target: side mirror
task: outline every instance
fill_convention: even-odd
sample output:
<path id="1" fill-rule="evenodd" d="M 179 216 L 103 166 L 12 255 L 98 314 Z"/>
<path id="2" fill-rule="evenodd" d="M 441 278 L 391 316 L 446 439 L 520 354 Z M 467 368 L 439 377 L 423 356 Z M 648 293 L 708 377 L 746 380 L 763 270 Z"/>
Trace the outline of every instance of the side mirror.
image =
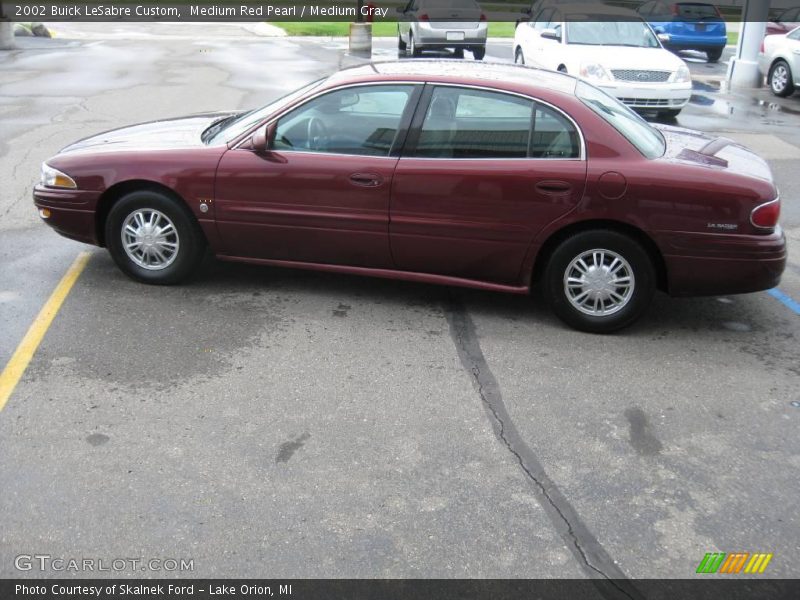
<path id="1" fill-rule="evenodd" d="M 541 38 L 548 39 L 556 41 L 561 42 L 561 36 L 559 32 L 555 29 L 544 29 L 541 33 Z"/>
<path id="2" fill-rule="evenodd" d="M 258 129 L 251 138 L 251 149 L 258 154 L 267 154 L 271 152 L 272 144 L 274 140 L 277 124 L 275 121 L 264 127 Z"/>

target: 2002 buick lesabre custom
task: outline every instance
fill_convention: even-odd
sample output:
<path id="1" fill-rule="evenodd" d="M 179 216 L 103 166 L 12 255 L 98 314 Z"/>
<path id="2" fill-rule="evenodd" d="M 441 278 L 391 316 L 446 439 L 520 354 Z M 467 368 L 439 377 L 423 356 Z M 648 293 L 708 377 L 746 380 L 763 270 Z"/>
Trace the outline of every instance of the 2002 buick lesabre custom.
<path id="1" fill-rule="evenodd" d="M 778 224 L 780 201 L 768 166 L 762 159 L 730 140 L 672 127 L 653 127 L 601 90 L 567 75 L 521 67 L 443 61 L 383 62 L 345 70 L 309 85 L 265 107 L 246 113 L 207 114 L 137 125 L 88 138 L 67 147 L 45 163 L 33 197 L 41 215 L 59 234 L 107 248 L 122 271 L 141 282 L 171 284 L 183 280 L 196 269 L 208 245 L 220 259 L 368 275 L 522 293 L 539 284 L 558 316 L 577 329 L 606 333 L 630 324 L 643 313 L 657 287 L 675 295 L 748 293 L 777 285 L 786 262 L 785 238 Z"/>

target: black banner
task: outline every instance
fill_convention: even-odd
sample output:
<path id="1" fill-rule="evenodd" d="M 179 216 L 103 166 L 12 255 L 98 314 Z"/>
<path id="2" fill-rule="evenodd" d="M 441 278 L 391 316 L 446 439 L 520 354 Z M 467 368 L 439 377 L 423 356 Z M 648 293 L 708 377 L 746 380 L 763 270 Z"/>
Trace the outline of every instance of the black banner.
<path id="1" fill-rule="evenodd" d="M 544 9 L 555 8 L 563 10 L 562 20 L 569 21 L 617 20 L 638 19 L 640 7 L 647 13 L 646 0 L 580 0 L 580 10 L 575 9 L 576 0 L 482 0 L 473 4 L 471 0 L 429 0 L 417 10 L 412 0 L 276 0 L 257 2 L 250 0 L 190 0 L 165 2 L 150 0 L 23 0 L 11 1 L 1 0 L 3 19 L 22 22 L 55 21 L 156 21 L 181 22 L 226 21 L 230 22 L 289 21 L 387 21 L 414 20 L 426 10 L 425 19 L 431 21 L 450 21 L 460 11 L 476 7 L 481 11 L 484 20 L 496 22 L 513 22 L 534 18 Z M 777 18 L 784 9 L 796 5 L 797 0 L 723 0 L 715 4 L 719 16 L 727 21 L 764 20 L 763 11 L 743 10 L 744 4 L 769 6 L 769 18 Z M 718 15 L 701 15 L 697 18 L 716 18 Z"/>
<path id="2" fill-rule="evenodd" d="M 23 580 L 0 580 L 0 599 L 7 600 L 39 599 L 58 600 L 98 599 L 103 600 L 215 600 L 238 598 L 296 600 L 614 600 L 636 599 L 657 600 L 773 600 L 796 599 L 800 597 L 800 580 L 773 580 L 750 577 L 710 578 L 699 577 L 689 580 L 612 580 L 604 579 L 578 580 L 263 580 L 116 580 L 109 579 Z"/>

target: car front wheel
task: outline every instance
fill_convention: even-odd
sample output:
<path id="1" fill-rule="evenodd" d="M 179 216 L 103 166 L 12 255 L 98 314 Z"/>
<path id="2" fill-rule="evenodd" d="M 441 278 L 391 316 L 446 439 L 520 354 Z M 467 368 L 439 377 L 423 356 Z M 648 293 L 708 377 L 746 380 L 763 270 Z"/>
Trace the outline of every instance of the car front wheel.
<path id="1" fill-rule="evenodd" d="M 610 333 L 628 326 L 638 319 L 649 305 L 655 290 L 655 269 L 648 253 L 638 242 L 619 232 L 608 230 L 593 230 L 576 234 L 561 242 L 553 252 L 545 269 L 545 294 L 549 304 L 558 317 L 575 329 L 593 333 Z"/>
<path id="2" fill-rule="evenodd" d="M 777 96 L 782 97 L 790 96 L 794 92 L 793 77 L 791 70 L 787 62 L 779 59 L 772 67 L 769 74 L 769 83 L 771 91 Z"/>
<path id="3" fill-rule="evenodd" d="M 167 195 L 148 189 L 127 194 L 112 206 L 105 224 L 105 241 L 111 256 L 121 270 L 133 279 L 146 283 L 167 285 L 178 283 L 186 279 L 196 270 L 204 255 L 205 239 L 198 225 L 186 207 Z"/>

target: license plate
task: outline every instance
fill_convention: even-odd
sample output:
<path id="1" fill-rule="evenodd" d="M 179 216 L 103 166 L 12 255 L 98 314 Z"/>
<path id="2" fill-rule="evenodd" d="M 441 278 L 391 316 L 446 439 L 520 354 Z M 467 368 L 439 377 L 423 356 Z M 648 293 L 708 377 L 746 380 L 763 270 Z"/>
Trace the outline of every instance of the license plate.
<path id="1" fill-rule="evenodd" d="M 695 27 L 696 31 L 701 32 L 707 31 L 706 30 L 706 24 L 696 24 Z"/>
<path id="2" fill-rule="evenodd" d="M 447 31 L 446 36 L 447 41 L 461 41 L 465 39 L 465 33 L 463 32 L 448 32 Z"/>

